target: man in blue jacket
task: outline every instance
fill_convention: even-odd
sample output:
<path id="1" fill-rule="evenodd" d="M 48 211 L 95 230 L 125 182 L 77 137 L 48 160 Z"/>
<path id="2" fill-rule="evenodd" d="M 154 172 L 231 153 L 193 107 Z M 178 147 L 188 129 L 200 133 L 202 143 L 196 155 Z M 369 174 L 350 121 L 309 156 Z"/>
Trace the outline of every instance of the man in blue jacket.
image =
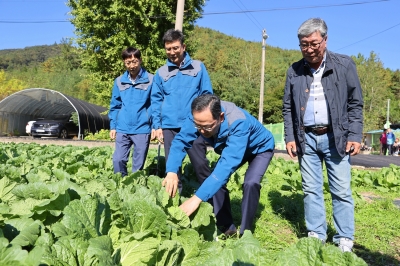
<path id="1" fill-rule="evenodd" d="M 185 119 L 190 112 L 190 106 L 194 98 L 200 95 L 213 93 L 210 79 L 207 71 L 203 63 L 197 60 L 193 60 L 186 51 L 186 46 L 184 43 L 184 36 L 180 30 L 169 29 L 163 36 L 163 41 L 166 53 L 168 58 L 165 65 L 158 69 L 154 77 L 153 87 L 151 95 L 152 113 L 152 139 L 155 138 L 164 144 L 165 159 L 167 161 L 170 151 L 170 147 L 173 139 L 180 130 Z M 191 162 L 195 167 L 199 180 L 204 179 L 209 173 L 208 161 L 205 156 L 206 148 L 204 141 L 199 140 L 194 144 L 192 149 L 188 152 Z"/>
<path id="2" fill-rule="evenodd" d="M 163 36 L 163 44 L 168 58 L 165 65 L 158 69 L 154 77 L 151 96 L 152 114 L 152 139 L 157 139 L 164 144 L 165 161 L 169 158 L 171 144 L 174 138 L 179 132 L 186 118 L 190 112 L 190 107 L 193 99 L 201 95 L 213 93 L 211 82 L 207 71 L 203 63 L 198 60 L 193 60 L 186 51 L 186 46 L 184 43 L 184 36 L 180 30 L 169 29 Z M 210 175 L 210 171 L 208 161 L 206 157 L 206 146 L 202 138 L 198 138 L 187 152 L 200 184 Z M 229 213 L 223 213 L 227 209 L 222 205 L 227 202 L 228 193 L 225 187 L 222 187 L 210 201 L 214 208 L 214 212 L 217 218 L 217 225 L 222 232 L 228 231 L 233 220 Z M 179 166 L 178 175 L 181 176 L 181 168 Z"/>
<path id="3" fill-rule="evenodd" d="M 387 130 L 386 143 L 388 151 L 388 155 L 393 155 L 393 145 L 395 140 L 395 136 L 391 130 L 390 126 L 389 128 L 388 126 Z"/>
<path id="4" fill-rule="evenodd" d="M 244 164 L 248 162 L 248 168 L 244 178 L 242 208 L 242 217 L 240 229 L 240 234 L 251 229 L 260 198 L 261 180 L 272 158 L 275 145 L 273 135 L 262 124 L 246 111 L 229 102 L 222 101 L 215 95 L 206 94 L 200 96 L 194 100 L 191 106 L 191 114 L 186 120 L 180 132 L 172 142 L 171 154 L 167 162 L 166 176 L 162 184 L 166 187 L 166 191 L 174 198 L 178 187 L 178 178 L 177 173 L 182 160 L 185 155 L 185 150 L 189 149 L 195 140 L 200 136 L 213 147 L 215 152 L 221 155 L 213 171 L 192 197 L 183 203 L 180 208 L 189 216 L 197 209 L 202 201 L 208 201 L 221 188 L 226 184 L 233 173 Z M 225 213 L 231 213 L 229 200 L 229 196 L 224 205 Z M 229 232 L 236 231 L 236 227 L 232 224 Z"/>
<path id="5" fill-rule="evenodd" d="M 321 18 L 313 18 L 304 22 L 298 29 L 299 44 L 303 58 L 288 68 L 283 103 L 283 110 L 286 148 L 288 153 L 291 157 L 299 156 L 299 160 L 304 196 L 305 219 L 309 237 L 315 237 L 324 242 L 327 237 L 327 226 L 323 188 L 324 180 L 322 163 L 325 162 L 332 201 L 334 225 L 337 231 L 332 240 L 344 252 L 352 251 L 354 236 L 354 205 L 351 189 L 351 172 L 350 157 L 359 153 L 363 134 L 363 104 L 362 91 L 354 61 L 349 56 L 333 53 L 327 50 L 327 25 Z"/>
<path id="6" fill-rule="evenodd" d="M 148 150 L 151 130 L 150 121 L 150 98 L 153 75 L 149 73 L 141 66 L 142 62 L 140 49 L 129 47 L 122 52 L 122 58 L 127 70 L 122 75 L 115 79 L 112 94 L 109 111 L 110 127 L 110 139 L 116 139 L 115 146 L 115 151 L 113 155 L 113 164 L 115 173 L 119 173 L 123 176 L 127 176 L 127 165 L 132 145 L 134 149 L 132 161 L 132 172 L 142 170 L 145 162 Z"/>

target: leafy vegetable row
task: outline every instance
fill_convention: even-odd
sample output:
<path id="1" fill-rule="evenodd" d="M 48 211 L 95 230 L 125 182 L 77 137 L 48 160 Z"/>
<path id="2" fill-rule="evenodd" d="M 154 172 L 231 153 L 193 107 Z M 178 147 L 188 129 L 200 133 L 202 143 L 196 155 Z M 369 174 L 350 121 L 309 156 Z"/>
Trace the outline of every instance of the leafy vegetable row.
<path id="1" fill-rule="evenodd" d="M 295 265 L 307 265 L 310 260 L 329 263 L 335 261 L 343 262 L 343 265 L 367 265 L 353 253 L 342 253 L 334 246 L 323 246 L 317 241 L 305 238 L 279 255 L 273 256 L 263 249 L 257 239 L 247 230 L 242 237 L 218 241 L 218 234 L 211 205 L 203 203 L 196 213 L 189 218 L 178 207 L 186 197 L 169 198 L 162 186 L 160 177 L 150 174 L 157 170 L 157 151 L 150 151 L 145 170 L 123 177 L 113 173 L 112 162 L 112 147 L 93 148 L 66 146 L 41 146 L 37 144 L 0 144 L 0 265 L 199 265 L 231 265 L 235 264 L 264 265 L 287 265 L 296 261 Z M 193 171 L 189 162 L 184 160 L 186 194 L 190 195 L 196 188 L 196 184 L 192 180 Z M 240 190 L 241 170 L 239 169 L 230 182 L 229 187 L 234 190 Z M 268 173 L 282 174 L 282 160 L 273 160 Z M 213 166 L 219 157 L 211 151 L 207 156 Z M 296 164 L 284 164 L 291 168 Z M 298 178 L 293 170 L 292 178 Z"/>

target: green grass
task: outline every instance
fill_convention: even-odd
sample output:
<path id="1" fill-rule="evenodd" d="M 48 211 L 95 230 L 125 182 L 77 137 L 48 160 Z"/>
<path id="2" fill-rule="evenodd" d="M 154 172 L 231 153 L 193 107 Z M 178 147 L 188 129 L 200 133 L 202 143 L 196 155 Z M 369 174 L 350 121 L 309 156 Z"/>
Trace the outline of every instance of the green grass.
<path id="1" fill-rule="evenodd" d="M 301 190 L 301 178 L 297 163 L 290 161 L 286 161 L 282 158 L 274 158 L 271 163 L 262 182 L 260 202 L 253 232 L 254 236 L 259 240 L 262 247 L 268 251 L 271 257 L 278 256 L 281 251 L 298 242 L 300 238 L 306 237 L 306 229 L 304 220 L 303 201 L 303 194 Z M 400 209 L 394 205 L 393 200 L 400 199 L 400 193 L 395 191 L 383 192 L 372 185 L 368 186 L 361 182 L 353 185 L 353 196 L 355 203 L 355 240 L 354 253 L 370 265 L 381 266 L 400 265 Z M 241 186 L 247 166 L 246 164 L 234 174 L 227 185 L 230 191 L 231 203 L 235 224 L 239 227 L 241 218 L 241 207 L 242 193 Z M 193 193 L 197 183 L 193 169 L 187 157 L 183 164 L 185 178 L 183 195 L 187 197 Z M 325 193 L 328 228 L 328 239 L 326 245 L 333 245 L 332 237 L 335 233 L 332 217 L 331 197 L 329 193 Z M 147 157 L 153 159 L 146 162 L 146 167 L 151 175 L 157 173 L 157 149 L 150 149 Z M 160 162 L 158 166 L 158 172 L 161 177 L 165 170 L 164 152 L 161 147 L 160 156 Z M 215 162 L 218 156 L 214 152 L 209 152 L 208 156 L 211 162 Z M 131 159 L 128 164 L 128 170 L 131 166 Z M 400 179 L 400 175 L 395 172 L 396 177 Z M 356 170 L 361 172 L 366 171 L 373 172 L 368 170 Z M 193 187 L 186 185 L 190 182 Z M 364 186 L 355 186 L 360 183 Z"/>
<path id="2" fill-rule="evenodd" d="M 363 197 L 358 201 L 355 209 L 356 229 L 356 241 L 355 252 L 358 256 L 363 258 L 369 265 L 400 265 L 400 209 L 394 205 L 393 201 L 396 197 L 400 197 L 398 193 L 386 193 L 382 195 L 376 191 L 363 188 L 356 188 L 355 191 L 362 195 L 368 195 L 368 197 Z"/>
<path id="3" fill-rule="evenodd" d="M 303 192 L 294 188 L 298 184 L 292 183 L 292 189 L 288 189 L 283 176 L 292 175 L 298 171 L 298 164 L 281 158 L 274 158 L 262 183 L 260 202 L 254 228 L 254 234 L 264 248 L 273 256 L 277 256 L 279 252 L 294 244 L 301 238 L 306 236 L 306 229 L 304 220 L 303 201 Z M 372 187 L 353 187 L 353 195 L 355 202 L 355 223 L 356 227 L 354 253 L 366 261 L 370 265 L 379 266 L 400 265 L 400 210 L 392 201 L 400 196 L 398 192 L 382 192 Z M 232 210 L 236 226 L 240 224 L 242 191 L 240 190 L 243 175 L 248 166 L 244 166 L 237 171 L 238 175 L 232 177 L 228 184 L 231 194 Z M 330 194 L 326 192 L 325 197 L 328 227 L 328 239 L 326 245 L 333 245 L 332 238 L 335 233 L 332 215 L 332 203 Z M 295 167 L 290 170 L 283 169 L 291 165 Z"/>
<path id="4" fill-rule="evenodd" d="M 296 243 L 300 238 L 305 237 L 307 233 L 304 220 L 303 199 L 303 194 L 299 187 L 301 180 L 297 162 L 286 161 L 282 158 L 273 158 L 265 176 L 262 182 L 262 186 L 259 206 L 253 232 L 254 236 L 259 240 L 261 245 L 273 256 L 278 256 L 279 252 Z M 396 199 L 400 199 L 400 192 L 383 192 L 372 186 L 357 186 L 353 184 L 353 196 L 355 203 L 355 245 L 353 250 L 356 255 L 360 257 L 371 266 L 383 266 L 400 265 L 400 209 L 392 202 Z M 231 178 L 228 184 L 230 192 L 232 211 L 235 224 L 239 227 L 241 219 L 241 205 L 242 193 L 241 186 L 247 165 L 243 165 Z M 332 238 L 335 233 L 332 215 L 332 202 L 330 194 L 326 192 L 325 197 L 328 227 L 328 237 L 326 245 L 333 245 Z M 187 157 L 184 162 L 185 176 L 189 176 L 192 185 L 195 179 L 193 170 Z M 287 186 L 287 177 L 294 177 L 294 180 L 289 180 L 291 186 Z M 190 194 L 194 190 L 186 189 L 184 194 Z M 208 155 L 214 159 L 216 155 L 210 151 Z M 162 173 L 165 167 L 161 163 L 160 172 Z M 161 150 L 161 162 L 163 162 L 163 150 Z M 367 170 L 356 170 L 362 172 Z"/>

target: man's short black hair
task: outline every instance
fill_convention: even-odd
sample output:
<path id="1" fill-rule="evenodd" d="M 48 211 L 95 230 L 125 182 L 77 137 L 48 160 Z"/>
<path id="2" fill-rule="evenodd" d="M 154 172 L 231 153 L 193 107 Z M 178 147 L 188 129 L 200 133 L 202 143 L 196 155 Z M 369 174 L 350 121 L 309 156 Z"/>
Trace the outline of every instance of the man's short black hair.
<path id="1" fill-rule="evenodd" d="M 217 96 L 213 94 L 203 94 L 194 99 L 191 106 L 191 112 L 201 112 L 209 108 L 211 112 L 213 119 L 217 120 L 219 118 L 222 111 L 221 108 L 221 102 L 218 96 Z"/>
<path id="2" fill-rule="evenodd" d="M 179 40 L 182 45 L 184 42 L 184 37 L 183 33 L 180 30 L 170 29 L 164 34 L 162 41 L 163 39 L 163 42 L 164 46 L 166 42 L 173 42 Z"/>
<path id="3" fill-rule="evenodd" d="M 128 47 L 122 51 L 122 59 L 125 60 L 125 59 L 135 57 L 133 58 L 141 59 L 141 53 L 139 49 L 132 47 Z"/>

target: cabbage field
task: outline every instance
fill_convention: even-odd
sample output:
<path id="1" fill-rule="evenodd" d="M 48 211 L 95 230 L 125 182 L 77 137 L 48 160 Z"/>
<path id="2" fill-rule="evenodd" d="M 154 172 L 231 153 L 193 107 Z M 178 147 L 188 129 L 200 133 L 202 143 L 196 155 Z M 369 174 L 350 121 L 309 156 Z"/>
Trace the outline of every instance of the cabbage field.
<path id="1" fill-rule="evenodd" d="M 92 148 L 72 146 L 41 145 L 34 143 L 26 144 L 0 143 L 0 265 L 179 265 L 368 265 L 365 261 L 354 253 L 343 253 L 331 243 L 323 245 L 318 240 L 305 238 L 299 175 L 297 164 L 274 158 L 262 182 L 262 194 L 253 233 L 247 230 L 242 237 L 224 238 L 216 228 L 211 205 L 205 203 L 189 218 L 177 207 L 199 187 L 187 157 L 183 163 L 184 175 L 183 183 L 184 187 L 181 197 L 169 198 L 161 184 L 161 178 L 155 174 L 165 172 L 163 156 L 158 158 L 157 150 L 150 149 L 144 170 L 124 177 L 113 173 L 112 158 L 113 149 L 109 146 Z M 230 191 L 235 222 L 240 222 L 241 184 L 246 166 L 236 171 L 227 185 Z M 354 182 L 368 182 L 389 190 L 398 189 L 396 183 L 386 188 L 376 183 L 373 176 L 367 176 L 358 171 Z M 211 168 L 219 158 L 211 150 L 207 155 Z M 358 204 L 365 204 L 355 191 Z"/>

